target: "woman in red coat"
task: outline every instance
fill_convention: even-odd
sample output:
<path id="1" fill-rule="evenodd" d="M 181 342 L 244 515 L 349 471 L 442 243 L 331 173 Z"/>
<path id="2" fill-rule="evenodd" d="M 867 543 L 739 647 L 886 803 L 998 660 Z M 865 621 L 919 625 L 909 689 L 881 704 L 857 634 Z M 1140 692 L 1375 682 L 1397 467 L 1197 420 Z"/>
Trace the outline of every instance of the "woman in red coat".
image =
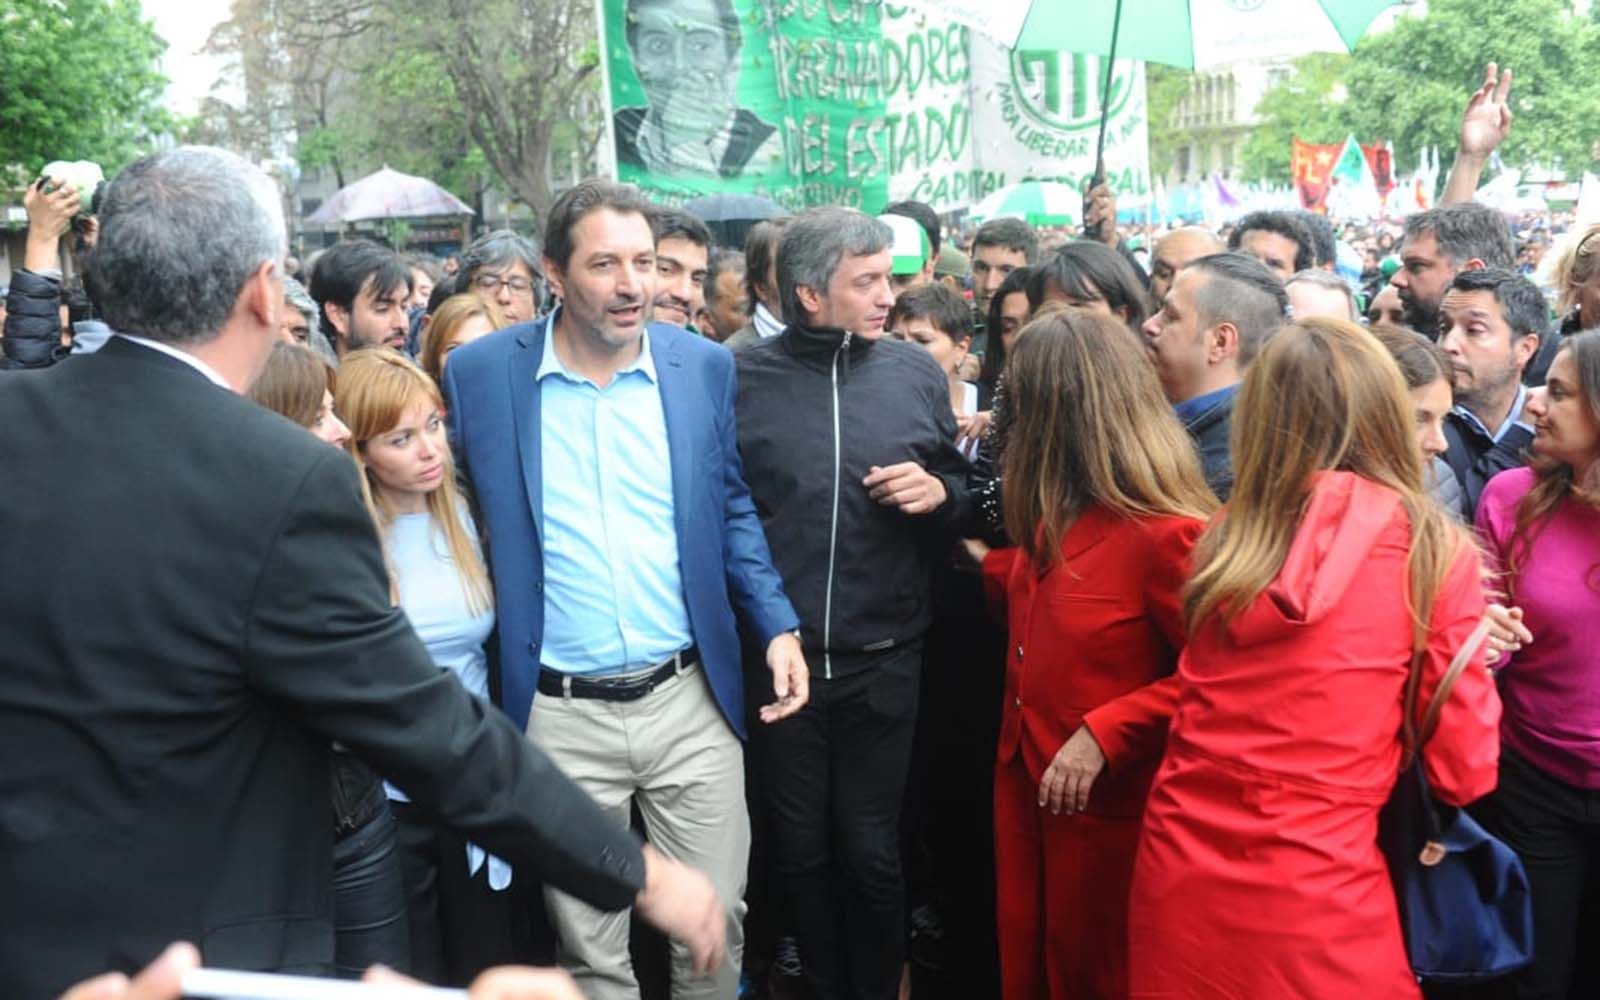
<path id="1" fill-rule="evenodd" d="M 1163 396 L 1142 347 L 1124 324 L 1085 311 L 1054 312 L 1029 324 L 1006 371 L 1016 419 L 1004 458 L 1004 509 L 1009 536 L 1027 543 L 988 554 L 983 571 L 993 602 L 1007 613 L 1010 639 L 995 787 L 998 917 L 1003 996 L 1008 1000 L 1127 997 L 1126 905 L 1144 800 L 1160 755 L 1175 696 L 1171 678 L 1183 637 L 1179 597 L 1193 545 L 1215 505 L 1191 443 Z"/>
<path id="2" fill-rule="evenodd" d="M 1165 757 L 1149 799 L 1129 906 L 1132 995 L 1190 1000 L 1414 1000 L 1420 995 L 1404 950 L 1391 881 L 1377 842 L 1378 817 L 1401 764 L 1402 695 L 1415 650 L 1420 648 L 1421 706 L 1429 703 L 1439 678 L 1485 612 L 1480 560 L 1469 538 L 1427 497 L 1404 382 L 1384 348 L 1357 326 L 1330 320 L 1309 320 L 1280 329 L 1249 370 L 1235 408 L 1233 450 L 1236 484 L 1229 506 L 1198 546 L 1184 607 L 1191 637 L 1179 663 L 1180 692 Z M 1482 659 L 1460 676 L 1422 758 L 1438 798 L 1462 805 L 1492 790 L 1497 776 L 1499 700 Z"/>

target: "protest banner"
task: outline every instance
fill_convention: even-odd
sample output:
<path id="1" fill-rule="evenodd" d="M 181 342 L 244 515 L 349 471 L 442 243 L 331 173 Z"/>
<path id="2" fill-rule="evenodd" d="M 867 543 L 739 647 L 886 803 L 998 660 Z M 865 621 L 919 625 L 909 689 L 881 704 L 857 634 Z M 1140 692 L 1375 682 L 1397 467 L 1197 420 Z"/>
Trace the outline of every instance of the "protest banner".
<path id="1" fill-rule="evenodd" d="M 762 194 L 794 209 L 817 204 L 844 204 L 874 214 L 892 199 L 917 198 L 944 212 L 962 208 L 1006 184 L 1027 179 L 1057 180 L 1080 187 L 1094 171 L 1094 145 L 1099 122 L 1103 58 L 1065 53 L 1011 52 L 958 22 L 874 0 L 597 0 L 615 175 L 668 204 L 717 191 Z M 1143 66 L 1120 59 L 1113 68 L 1106 157 L 1108 173 L 1124 208 L 1143 204 L 1150 191 Z"/>

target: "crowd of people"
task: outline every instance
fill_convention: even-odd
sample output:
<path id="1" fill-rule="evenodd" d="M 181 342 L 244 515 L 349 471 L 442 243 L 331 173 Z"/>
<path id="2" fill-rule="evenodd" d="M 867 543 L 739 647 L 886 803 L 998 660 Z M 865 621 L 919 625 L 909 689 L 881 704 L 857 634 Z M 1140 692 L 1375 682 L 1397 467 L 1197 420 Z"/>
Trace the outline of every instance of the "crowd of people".
<path id="1" fill-rule="evenodd" d="M 1600 715 L 1600 226 L 1571 236 L 1555 269 L 1556 305 L 1523 273 L 1507 217 L 1464 199 L 1404 219 L 1395 268 L 1338 272 L 1362 238 L 1315 215 L 1256 212 L 1223 231 L 1180 226 L 1137 253 L 1105 188 L 1089 192 L 1084 233 L 1052 240 L 1016 218 L 950 233 L 928 205 L 812 209 L 755 224 L 741 249 L 719 247 L 702 221 L 609 181 L 585 181 L 559 195 L 538 238 L 492 231 L 445 265 L 351 238 L 316 254 L 298 281 L 268 178 L 229 152 L 180 146 L 129 165 L 90 204 L 47 177 L 27 191 L 28 253 L 8 292 L 0 393 L 3 533 L 0 633 L 0 983 L 9 997 L 177 997 L 176 977 L 199 960 L 220 967 L 474 985 L 474 997 L 707 998 L 1081 997 L 1594 996 Z M 1414 975 L 1377 826 L 1408 752 L 1406 706 L 1432 703 L 1432 736 L 1417 753 L 1436 799 L 1469 812 L 1522 858 L 1532 891 L 1534 959 L 1511 977 L 1448 992 Z M 485 969 L 554 962 L 561 974 Z"/>

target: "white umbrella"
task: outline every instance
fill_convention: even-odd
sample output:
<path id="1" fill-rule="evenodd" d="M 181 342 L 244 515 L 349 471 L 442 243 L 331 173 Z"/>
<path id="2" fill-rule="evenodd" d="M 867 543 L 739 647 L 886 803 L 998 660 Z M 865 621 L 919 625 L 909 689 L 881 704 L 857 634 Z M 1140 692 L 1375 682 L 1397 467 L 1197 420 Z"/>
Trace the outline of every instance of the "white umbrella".
<path id="1" fill-rule="evenodd" d="M 1018 218 L 1033 226 L 1076 226 L 1081 212 L 1082 195 L 1070 186 L 1058 183 L 1029 180 L 1000 188 L 974 205 L 970 212 L 972 218 L 980 222 L 1002 217 Z"/>
<path id="2" fill-rule="evenodd" d="M 428 179 L 402 173 L 386 167 L 339 190 L 307 218 L 309 222 L 319 224 L 342 223 L 376 219 L 469 215 L 475 214 L 469 206 L 446 190 Z"/>

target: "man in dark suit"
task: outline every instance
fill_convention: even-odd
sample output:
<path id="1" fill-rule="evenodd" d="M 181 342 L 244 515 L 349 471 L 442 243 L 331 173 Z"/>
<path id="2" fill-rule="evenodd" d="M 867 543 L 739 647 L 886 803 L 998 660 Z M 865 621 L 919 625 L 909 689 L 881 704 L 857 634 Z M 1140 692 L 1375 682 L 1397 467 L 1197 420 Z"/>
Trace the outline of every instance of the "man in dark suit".
<path id="1" fill-rule="evenodd" d="M 99 353 L 0 378 L 0 536 L 7 540 L 0 581 L 0 967 L 0 991 L 8 998 L 54 997 L 65 985 L 105 968 L 137 969 L 173 939 L 190 939 L 216 967 L 329 972 L 333 958 L 329 744 L 345 744 L 437 816 L 530 874 L 610 911 L 633 906 L 691 947 L 705 966 L 721 963 L 723 909 L 705 877 L 636 844 L 497 711 L 466 694 L 448 672 L 439 671 L 390 597 L 389 582 L 353 464 L 306 432 L 238 395 L 259 373 L 278 334 L 285 232 L 276 190 L 261 172 L 224 151 L 184 146 L 133 163 L 107 189 L 90 277 L 114 336 Z"/>
<path id="2" fill-rule="evenodd" d="M 777 701 L 760 709 L 764 722 L 790 716 L 807 701 L 808 675 L 795 630 L 799 622 L 784 592 L 742 475 L 734 428 L 735 370 L 728 350 L 673 325 L 647 322 L 657 275 L 648 203 L 631 187 L 590 180 L 566 191 L 550 209 L 543 267 L 562 303 L 548 318 L 503 329 L 452 353 L 443 378 L 456 454 L 483 509 L 499 613 L 502 707 L 585 790 L 622 822 L 637 802 L 653 843 L 669 855 L 706 869 L 729 907 L 730 958 L 710 981 L 693 982 L 681 948 L 674 960 L 674 996 L 733 999 L 737 992 L 744 882 L 749 841 L 740 739 L 747 730 L 735 607 L 765 652 Z M 627 919 L 597 911 L 557 884 L 545 896 L 561 940 L 562 960 L 591 1000 L 638 997 L 628 953 Z"/>

